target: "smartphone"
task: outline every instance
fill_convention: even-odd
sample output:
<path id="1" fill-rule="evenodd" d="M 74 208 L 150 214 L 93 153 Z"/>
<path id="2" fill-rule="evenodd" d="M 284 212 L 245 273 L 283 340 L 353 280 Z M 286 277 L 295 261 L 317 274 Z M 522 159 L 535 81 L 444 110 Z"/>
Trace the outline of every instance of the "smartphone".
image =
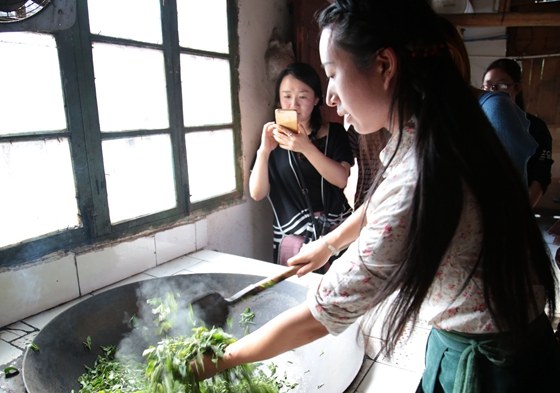
<path id="1" fill-rule="evenodd" d="M 298 126 L 297 111 L 294 109 L 276 109 L 275 114 L 276 124 L 281 125 L 297 133 L 298 132 Z"/>

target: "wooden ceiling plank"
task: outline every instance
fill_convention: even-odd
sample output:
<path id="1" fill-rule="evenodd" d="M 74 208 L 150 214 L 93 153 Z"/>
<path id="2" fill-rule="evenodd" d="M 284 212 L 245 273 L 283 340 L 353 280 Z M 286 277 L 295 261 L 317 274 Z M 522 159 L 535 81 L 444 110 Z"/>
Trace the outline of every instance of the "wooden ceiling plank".
<path id="1" fill-rule="evenodd" d="M 525 102 L 526 107 L 526 111 L 533 114 L 538 115 L 539 93 L 540 78 L 540 74 L 542 66 L 542 59 L 537 58 L 529 59 L 527 66 L 531 68 L 529 68 L 529 79 L 525 83 L 525 87 L 528 91 L 528 95 Z"/>
<path id="2" fill-rule="evenodd" d="M 521 93 L 523 97 L 524 106 L 524 110 L 530 107 L 529 102 L 530 96 L 531 74 L 532 59 L 523 59 L 518 62 L 521 67 L 522 72 L 521 79 L 521 83 L 522 91 Z"/>
<path id="3" fill-rule="evenodd" d="M 556 121 L 556 116 L 559 110 L 558 106 L 559 102 L 560 86 L 560 57 L 549 57 L 542 60 L 542 69 L 540 77 L 539 96 L 539 106 L 537 109 L 538 114 L 542 115 L 542 119 L 549 124 L 554 124 Z"/>
<path id="4" fill-rule="evenodd" d="M 508 12 L 510 11 L 511 4 L 511 0 L 500 0 L 499 2 L 498 11 L 499 13 Z"/>
<path id="5" fill-rule="evenodd" d="M 560 54 L 560 27 L 553 27 L 548 26 L 544 27 L 519 27 L 507 28 L 507 57 L 532 56 L 540 56 Z"/>
<path id="6" fill-rule="evenodd" d="M 443 14 L 441 15 L 457 26 L 462 28 L 471 27 L 500 27 L 498 26 L 509 27 L 536 26 L 560 26 L 560 13 L 522 12 L 508 12 L 506 13 L 491 13 L 457 14 Z"/>
<path id="7" fill-rule="evenodd" d="M 542 67 L 542 58 L 535 58 L 523 61 L 523 66 L 529 67 L 529 79 L 524 82 L 524 88 L 529 93 L 524 96 L 526 108 L 524 109 L 529 113 L 531 113 L 541 118 L 542 118 L 542 114 L 539 113 L 540 91 L 540 82 Z"/>

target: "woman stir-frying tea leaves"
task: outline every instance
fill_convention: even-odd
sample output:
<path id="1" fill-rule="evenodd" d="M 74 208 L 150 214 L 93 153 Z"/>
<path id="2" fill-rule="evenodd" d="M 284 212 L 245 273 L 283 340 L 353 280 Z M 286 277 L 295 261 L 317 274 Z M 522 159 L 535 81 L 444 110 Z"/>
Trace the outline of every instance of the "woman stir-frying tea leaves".
<path id="1" fill-rule="evenodd" d="M 378 185 L 363 206 L 322 240 L 307 244 L 288 264 L 307 264 L 299 270 L 298 276 L 317 269 L 329 259 L 333 249 L 348 248 L 310 292 L 306 302 L 280 315 L 261 328 L 226 348 L 225 355 L 216 365 L 208 359 L 197 377 L 202 379 L 233 366 L 269 358 L 327 335 L 340 333 L 361 317 L 374 320 L 376 307 L 390 297 L 382 327 L 388 353 L 393 350 L 407 323 L 422 318 L 432 325 L 425 357 L 426 366 L 418 392 L 560 392 L 560 349 L 545 311 L 554 316 L 556 293 L 552 261 L 533 214 L 526 188 L 479 104 L 452 59 L 434 13 L 425 0 L 338 0 L 320 13 L 320 57 L 329 82 L 325 100 L 360 133 L 372 133 L 385 127 L 393 135 L 380 157 L 385 166 Z"/>

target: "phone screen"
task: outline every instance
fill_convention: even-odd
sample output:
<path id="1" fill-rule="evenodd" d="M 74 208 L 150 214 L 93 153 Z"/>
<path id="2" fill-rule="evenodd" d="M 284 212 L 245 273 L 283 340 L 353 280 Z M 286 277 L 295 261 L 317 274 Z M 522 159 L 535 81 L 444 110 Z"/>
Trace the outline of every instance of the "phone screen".
<path id="1" fill-rule="evenodd" d="M 276 109 L 275 112 L 276 123 L 285 127 L 295 132 L 299 132 L 297 124 L 297 111 L 293 109 Z"/>

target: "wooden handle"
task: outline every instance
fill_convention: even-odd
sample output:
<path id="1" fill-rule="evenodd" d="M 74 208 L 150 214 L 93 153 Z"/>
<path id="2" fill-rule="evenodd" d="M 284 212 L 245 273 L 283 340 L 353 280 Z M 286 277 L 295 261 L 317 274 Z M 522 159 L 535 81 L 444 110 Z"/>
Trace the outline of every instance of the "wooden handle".
<path id="1" fill-rule="evenodd" d="M 266 278 L 241 290 L 229 298 L 226 299 L 227 302 L 234 303 L 246 298 L 257 294 L 272 286 L 285 280 L 295 275 L 303 265 L 295 265 L 290 267 L 286 270 L 281 273 L 271 277 Z"/>

